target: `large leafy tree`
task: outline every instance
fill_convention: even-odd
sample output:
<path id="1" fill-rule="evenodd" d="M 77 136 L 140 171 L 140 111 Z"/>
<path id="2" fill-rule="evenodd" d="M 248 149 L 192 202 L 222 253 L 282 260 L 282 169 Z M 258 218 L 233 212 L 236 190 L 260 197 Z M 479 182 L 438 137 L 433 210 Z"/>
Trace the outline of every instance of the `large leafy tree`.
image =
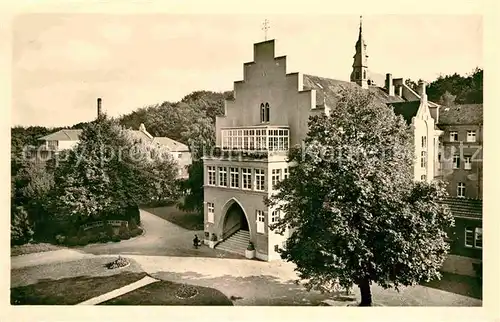
<path id="1" fill-rule="evenodd" d="M 85 125 L 81 135 L 79 144 L 73 149 L 69 151 L 56 168 L 56 177 L 54 211 L 62 216 L 77 221 L 85 221 L 91 218 L 101 218 L 104 214 L 115 213 L 127 207 L 146 203 L 160 196 L 170 198 L 175 192 L 174 184 L 176 171 L 176 165 L 172 157 L 168 152 L 135 137 L 112 120 L 104 117 L 98 121 Z"/>
<path id="2" fill-rule="evenodd" d="M 23 160 L 20 164 L 17 174 L 11 176 L 11 237 L 13 241 L 22 242 L 30 241 L 35 232 L 42 232 L 43 228 L 43 222 L 48 218 L 49 214 L 47 207 L 50 200 L 50 193 L 54 183 L 53 172 L 46 168 L 43 164 L 37 163 L 27 160 Z M 40 237 L 40 233 L 39 235 L 34 237 Z"/>
<path id="3" fill-rule="evenodd" d="M 360 305 L 367 306 L 372 304 L 370 284 L 376 283 L 385 288 L 411 285 L 423 280 L 437 278 L 448 248 L 445 238 L 447 229 L 453 224 L 453 218 L 447 209 L 438 202 L 446 193 L 440 184 L 417 183 L 412 180 L 413 158 L 412 134 L 405 122 L 389 108 L 375 103 L 372 94 L 360 89 L 342 90 L 337 104 L 329 116 L 319 115 L 311 117 L 304 148 L 292 148 L 289 157 L 293 165 L 289 178 L 277 184 L 279 191 L 267 200 L 268 205 L 279 210 L 284 214 L 277 224 L 270 226 L 279 233 L 289 232 L 289 237 L 281 254 L 282 258 L 295 263 L 300 278 L 306 280 L 308 288 L 320 288 L 326 285 L 340 286 L 348 289 L 355 285 L 359 287 L 361 295 Z"/>

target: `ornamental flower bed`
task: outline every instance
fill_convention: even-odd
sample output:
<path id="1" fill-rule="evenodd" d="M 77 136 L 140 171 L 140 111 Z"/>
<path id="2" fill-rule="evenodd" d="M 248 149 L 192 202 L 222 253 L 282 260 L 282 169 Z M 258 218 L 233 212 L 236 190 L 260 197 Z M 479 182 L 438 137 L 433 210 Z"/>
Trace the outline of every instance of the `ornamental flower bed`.
<path id="1" fill-rule="evenodd" d="M 183 299 L 193 298 L 194 297 L 198 294 L 198 291 L 196 287 L 189 285 L 182 285 L 177 289 L 176 293 L 176 297 Z"/>
<path id="2" fill-rule="evenodd" d="M 130 265 L 130 261 L 127 259 L 120 256 L 116 260 L 110 263 L 106 264 L 106 268 L 109 269 L 116 269 L 125 267 Z"/>

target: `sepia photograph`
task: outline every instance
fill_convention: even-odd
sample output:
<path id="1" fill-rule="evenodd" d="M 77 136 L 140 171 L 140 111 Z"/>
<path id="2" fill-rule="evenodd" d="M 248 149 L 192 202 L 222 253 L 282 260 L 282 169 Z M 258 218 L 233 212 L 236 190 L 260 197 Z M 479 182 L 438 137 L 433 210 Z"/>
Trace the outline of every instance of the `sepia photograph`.
<path id="1" fill-rule="evenodd" d="M 205 14 L 60 12 L 22 13 L 12 18 L 10 165 L 10 306 L 188 306 L 483 307 L 483 16 L 474 14 L 370 14 L 361 8 L 358 14 Z"/>

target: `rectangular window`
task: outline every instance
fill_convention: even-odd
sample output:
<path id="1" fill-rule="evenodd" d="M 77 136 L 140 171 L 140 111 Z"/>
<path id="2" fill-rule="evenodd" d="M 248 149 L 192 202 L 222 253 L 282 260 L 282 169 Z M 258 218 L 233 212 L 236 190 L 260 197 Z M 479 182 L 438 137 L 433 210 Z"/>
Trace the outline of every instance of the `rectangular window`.
<path id="1" fill-rule="evenodd" d="M 423 151 L 421 153 L 421 168 L 426 168 L 427 164 L 427 158 L 426 153 L 427 152 Z"/>
<path id="2" fill-rule="evenodd" d="M 243 141 L 243 148 L 244 150 L 248 150 L 249 148 L 249 138 L 247 133 L 245 136 L 244 134 Z M 247 132 L 249 131 L 244 131 Z"/>
<path id="3" fill-rule="evenodd" d="M 457 189 L 457 196 L 460 197 L 465 197 L 465 183 L 460 182 L 459 184 L 458 182 Z"/>
<path id="4" fill-rule="evenodd" d="M 476 142 L 476 131 L 467 131 L 467 142 Z"/>
<path id="5" fill-rule="evenodd" d="M 255 185 L 255 189 L 259 191 L 264 191 L 265 189 L 265 170 L 263 169 L 255 169 L 255 179 L 256 183 Z"/>
<path id="6" fill-rule="evenodd" d="M 426 181 L 426 175 L 421 175 L 421 181 Z"/>
<path id="7" fill-rule="evenodd" d="M 275 190 L 276 188 L 277 183 L 281 180 L 281 169 L 272 169 L 272 189 Z"/>
<path id="8" fill-rule="evenodd" d="M 219 186 L 226 187 L 227 187 L 227 167 L 219 167 Z"/>
<path id="9" fill-rule="evenodd" d="M 459 169 L 460 167 L 460 156 L 458 154 L 454 154 L 453 157 L 453 169 Z"/>
<path id="10" fill-rule="evenodd" d="M 233 188 L 239 188 L 239 168 L 235 168 L 231 167 L 230 170 L 230 187 Z"/>
<path id="11" fill-rule="evenodd" d="M 257 233 L 265 233 L 265 212 L 260 210 L 256 210 L 257 229 Z"/>
<path id="12" fill-rule="evenodd" d="M 242 168 L 242 178 L 243 182 L 242 187 L 244 189 L 251 190 L 252 188 L 252 170 L 248 168 Z"/>
<path id="13" fill-rule="evenodd" d="M 276 210 L 272 212 L 271 221 L 271 223 L 277 223 L 279 221 L 280 217 L 280 211 L 278 210 Z"/>
<path id="14" fill-rule="evenodd" d="M 427 146 L 427 138 L 426 136 L 422 136 L 421 139 L 421 144 L 422 148 L 426 148 Z"/>
<path id="15" fill-rule="evenodd" d="M 283 179 L 287 179 L 288 177 L 288 168 L 284 168 L 283 171 Z"/>
<path id="16" fill-rule="evenodd" d="M 208 217 L 207 219 L 208 223 L 214 223 L 214 203 L 208 202 L 207 201 Z"/>
<path id="17" fill-rule="evenodd" d="M 466 227 L 465 230 L 465 246 L 469 247 L 473 247 L 474 245 L 474 232 L 472 228 Z"/>
<path id="18" fill-rule="evenodd" d="M 475 228 L 475 247 L 478 248 L 482 248 L 482 234 L 483 236 L 482 228 Z"/>
<path id="19" fill-rule="evenodd" d="M 473 169 L 472 168 L 471 160 L 471 156 L 464 156 L 464 169 L 469 170 Z"/>
<path id="20" fill-rule="evenodd" d="M 47 145 L 50 150 L 57 150 L 58 146 L 58 141 L 54 140 L 49 140 L 51 141 L 47 141 Z"/>
<path id="21" fill-rule="evenodd" d="M 208 185 L 209 185 L 213 186 L 216 185 L 216 173 L 215 166 L 208 166 Z"/>
<path id="22" fill-rule="evenodd" d="M 437 165 L 438 169 L 441 169 L 442 166 L 441 163 L 442 156 L 441 158 L 441 153 L 438 153 L 438 161 Z"/>
<path id="23" fill-rule="evenodd" d="M 458 140 L 458 132 L 456 131 L 450 131 L 450 138 L 449 136 L 450 142 L 457 142 Z"/>

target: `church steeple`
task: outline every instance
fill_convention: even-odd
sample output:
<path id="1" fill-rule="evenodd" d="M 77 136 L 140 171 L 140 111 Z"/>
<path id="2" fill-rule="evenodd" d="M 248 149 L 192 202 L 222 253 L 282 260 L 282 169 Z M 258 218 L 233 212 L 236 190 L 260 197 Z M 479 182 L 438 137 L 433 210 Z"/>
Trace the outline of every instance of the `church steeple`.
<path id="1" fill-rule="evenodd" d="M 368 88 L 368 81 L 367 60 L 368 56 L 366 53 L 366 45 L 364 41 L 362 30 L 362 16 L 360 16 L 360 22 L 358 39 L 355 46 L 356 52 L 354 56 L 353 55 L 354 61 L 352 66 L 353 70 L 350 77 L 351 82 L 355 82 L 363 88 Z"/>

